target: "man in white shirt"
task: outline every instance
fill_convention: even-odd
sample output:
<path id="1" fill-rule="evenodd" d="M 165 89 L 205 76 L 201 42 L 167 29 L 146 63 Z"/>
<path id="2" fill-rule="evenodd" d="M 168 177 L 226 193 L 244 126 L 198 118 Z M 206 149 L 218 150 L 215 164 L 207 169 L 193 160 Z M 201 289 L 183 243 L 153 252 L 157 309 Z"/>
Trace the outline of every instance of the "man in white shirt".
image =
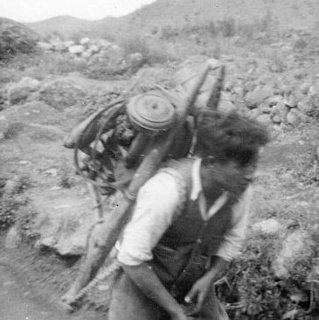
<path id="1" fill-rule="evenodd" d="M 214 285 L 231 261 L 239 254 L 247 226 L 251 193 L 250 185 L 256 166 L 260 148 L 268 142 L 267 132 L 258 124 L 236 114 L 225 115 L 214 112 L 204 111 L 198 118 L 196 157 L 170 162 L 143 186 L 138 195 L 132 218 L 122 234 L 117 258 L 122 265 L 124 271 L 119 275 L 113 291 L 108 320 L 136 319 L 141 320 L 165 319 L 184 320 L 190 315 L 195 319 L 225 320 L 229 318 L 224 309 L 215 296 Z"/>

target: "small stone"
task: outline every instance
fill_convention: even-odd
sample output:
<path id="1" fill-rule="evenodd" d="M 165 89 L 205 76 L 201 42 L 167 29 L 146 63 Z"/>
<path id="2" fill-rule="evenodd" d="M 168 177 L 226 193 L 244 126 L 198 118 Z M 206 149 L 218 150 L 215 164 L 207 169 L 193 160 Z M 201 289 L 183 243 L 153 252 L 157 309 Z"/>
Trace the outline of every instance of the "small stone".
<path id="1" fill-rule="evenodd" d="M 259 108 L 261 112 L 261 113 L 270 114 L 272 109 L 269 104 L 268 102 L 263 102 L 259 107 Z"/>
<path id="2" fill-rule="evenodd" d="M 291 94 L 293 91 L 293 90 L 292 86 L 288 85 L 283 85 L 281 89 L 284 96 L 285 94 L 286 96 Z"/>
<path id="3" fill-rule="evenodd" d="M 85 59 L 89 59 L 92 55 L 92 52 L 88 50 L 84 52 L 81 54 L 81 57 Z"/>
<path id="4" fill-rule="evenodd" d="M 271 115 L 273 122 L 278 123 L 284 122 L 286 119 L 287 114 L 289 109 L 286 107 L 285 103 L 282 102 L 277 104 L 272 108 L 271 113 Z"/>
<path id="5" fill-rule="evenodd" d="M 271 97 L 268 100 L 268 104 L 271 108 L 272 107 L 275 105 L 284 101 L 284 98 L 280 95 L 275 95 Z"/>
<path id="6" fill-rule="evenodd" d="M 8 249 L 13 249 L 18 247 L 20 242 L 21 242 L 21 237 L 18 231 L 16 226 L 12 226 L 8 232 L 5 241 L 5 247 Z"/>
<path id="7" fill-rule="evenodd" d="M 244 95 L 244 89 L 241 87 L 238 86 L 234 87 L 232 91 L 233 91 L 233 93 L 240 97 L 243 97 Z"/>
<path id="8" fill-rule="evenodd" d="M 271 87 L 267 86 L 263 87 L 256 88 L 254 91 L 246 93 L 245 99 L 248 108 L 252 109 L 257 107 L 264 101 L 270 97 L 273 96 L 273 90 Z"/>
<path id="9" fill-rule="evenodd" d="M 299 110 L 297 109 L 291 109 L 289 113 L 287 114 L 286 119 L 287 123 L 293 126 L 293 127 L 297 127 L 301 122 L 303 118 L 303 116 Z"/>
<path id="10" fill-rule="evenodd" d="M 275 273 L 277 277 L 282 278 L 288 278 L 291 272 L 294 268 L 297 263 L 307 259 L 311 255 L 313 250 L 311 246 L 315 245 L 305 230 L 303 230 L 299 227 L 297 227 L 292 230 L 287 230 L 282 240 L 281 248 L 276 255 L 272 266 Z"/>
<path id="11" fill-rule="evenodd" d="M 20 180 L 18 176 L 16 176 L 6 182 L 3 192 L 5 194 L 10 195 L 16 193 L 20 187 Z"/>
<path id="12" fill-rule="evenodd" d="M 256 119 L 258 122 L 267 127 L 271 125 L 272 125 L 272 121 L 269 114 L 261 114 L 263 115 L 259 115 Z"/>
<path id="13" fill-rule="evenodd" d="M 79 55 L 83 53 L 84 51 L 84 47 L 81 45 L 75 45 L 70 47 L 68 48 L 70 49 L 68 49 L 70 53 L 77 55 Z"/>
<path id="14" fill-rule="evenodd" d="M 45 42 L 37 42 L 37 45 L 36 46 L 41 49 L 45 51 L 49 51 L 54 49 L 54 46 L 52 44 Z"/>
<path id="15" fill-rule="evenodd" d="M 249 110 L 248 114 L 249 118 L 254 119 L 255 119 L 262 114 L 261 113 L 261 112 L 259 108 L 254 108 L 256 109 Z"/>
<path id="16" fill-rule="evenodd" d="M 312 103 L 308 100 L 301 100 L 303 101 L 299 101 L 297 105 L 297 109 L 301 111 L 302 113 L 307 114 L 311 113 L 312 112 L 314 108 Z"/>
<path id="17" fill-rule="evenodd" d="M 307 95 L 309 91 L 310 87 L 310 84 L 308 83 L 303 83 L 300 87 L 300 91 L 303 95 Z"/>
<path id="18" fill-rule="evenodd" d="M 73 40 L 69 40 L 71 41 L 64 41 L 63 43 L 66 48 L 68 48 L 74 45 L 75 44 Z"/>
<path id="19" fill-rule="evenodd" d="M 56 177 L 58 174 L 58 170 L 54 168 L 52 168 L 47 170 L 44 172 L 48 175 L 52 175 L 50 176 Z"/>
<path id="20" fill-rule="evenodd" d="M 55 43 L 54 46 L 55 51 L 62 52 L 67 51 L 67 47 L 65 46 L 64 42 L 59 41 Z"/>
<path id="21" fill-rule="evenodd" d="M 295 95 L 291 95 L 284 100 L 285 105 L 289 108 L 296 108 L 298 104 L 298 101 L 296 96 Z"/>
<path id="22" fill-rule="evenodd" d="M 280 124 L 282 121 L 281 117 L 279 115 L 275 115 L 274 117 L 273 115 L 272 121 L 277 124 Z"/>
<path id="23" fill-rule="evenodd" d="M 260 232 L 264 234 L 274 234 L 278 233 L 281 229 L 281 223 L 277 220 L 273 218 L 270 218 L 254 224 L 252 227 L 252 230 L 256 232 Z"/>
<path id="24" fill-rule="evenodd" d="M 86 37 L 84 39 L 83 37 L 80 41 L 80 44 L 83 46 L 89 44 L 90 42 L 90 38 Z"/>
<path id="25" fill-rule="evenodd" d="M 96 45 L 91 45 L 88 49 L 92 54 L 97 53 L 99 51 L 99 47 Z"/>

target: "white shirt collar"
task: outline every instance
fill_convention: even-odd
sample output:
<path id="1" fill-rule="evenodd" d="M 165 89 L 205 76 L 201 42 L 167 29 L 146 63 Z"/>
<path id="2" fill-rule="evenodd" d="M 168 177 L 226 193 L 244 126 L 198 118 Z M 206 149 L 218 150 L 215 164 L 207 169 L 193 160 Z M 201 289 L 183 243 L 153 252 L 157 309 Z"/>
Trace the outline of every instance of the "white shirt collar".
<path id="1" fill-rule="evenodd" d="M 192 189 L 190 197 L 192 201 L 198 199 L 199 195 L 202 190 L 202 186 L 200 174 L 201 161 L 203 161 L 199 158 L 197 158 L 194 162 L 193 166 L 192 167 Z"/>
<path id="2" fill-rule="evenodd" d="M 197 158 L 194 162 L 193 166 L 192 167 L 192 189 L 190 197 L 193 201 L 197 199 L 202 195 L 203 198 L 205 198 L 203 193 L 202 192 L 202 184 L 200 174 L 201 163 L 201 159 Z M 228 195 L 229 195 L 227 191 L 224 191 L 221 195 L 213 204 L 210 208 L 206 208 L 206 200 L 201 199 L 204 203 L 204 204 L 200 206 L 201 215 L 205 220 L 211 217 L 225 204 L 228 199 Z"/>

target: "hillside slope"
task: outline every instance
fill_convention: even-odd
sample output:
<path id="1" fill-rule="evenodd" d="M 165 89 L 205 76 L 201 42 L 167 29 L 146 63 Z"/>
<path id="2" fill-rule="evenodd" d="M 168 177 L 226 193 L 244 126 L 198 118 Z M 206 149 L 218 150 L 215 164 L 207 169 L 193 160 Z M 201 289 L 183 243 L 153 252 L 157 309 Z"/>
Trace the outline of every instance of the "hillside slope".
<path id="1" fill-rule="evenodd" d="M 316 27 L 319 22 L 319 1 L 315 0 L 201 0 L 158 0 L 153 3 L 145 6 L 128 15 L 117 18 L 107 17 L 101 20 L 95 21 L 90 21 L 69 17 L 57 17 L 35 23 L 27 24 L 30 28 L 43 35 L 48 35 L 57 32 L 66 38 L 75 33 L 82 33 L 89 36 L 102 36 L 106 34 L 116 35 L 120 33 L 141 32 L 149 32 L 155 28 L 160 28 L 164 26 L 180 27 L 186 24 L 197 25 L 201 24 L 205 22 L 216 21 L 232 18 L 243 23 L 252 23 L 263 18 L 270 19 L 281 28 L 311 29 Z"/>

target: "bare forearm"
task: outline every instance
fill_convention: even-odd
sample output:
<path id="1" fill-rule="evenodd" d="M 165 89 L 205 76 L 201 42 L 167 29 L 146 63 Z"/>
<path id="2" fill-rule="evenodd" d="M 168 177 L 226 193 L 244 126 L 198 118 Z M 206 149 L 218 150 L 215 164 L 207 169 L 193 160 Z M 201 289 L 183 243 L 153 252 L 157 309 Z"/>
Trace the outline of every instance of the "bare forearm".
<path id="1" fill-rule="evenodd" d="M 177 302 L 167 290 L 161 282 L 150 266 L 145 263 L 137 266 L 123 266 L 123 268 L 126 273 L 141 290 L 144 294 L 160 306 L 165 310 L 172 316 L 178 313 L 183 312 L 180 306 Z"/>
<path id="2" fill-rule="evenodd" d="M 229 262 L 220 257 L 215 257 L 213 264 L 210 269 L 205 275 L 206 279 L 212 283 L 216 281 L 220 278 L 227 268 L 229 264 Z"/>

